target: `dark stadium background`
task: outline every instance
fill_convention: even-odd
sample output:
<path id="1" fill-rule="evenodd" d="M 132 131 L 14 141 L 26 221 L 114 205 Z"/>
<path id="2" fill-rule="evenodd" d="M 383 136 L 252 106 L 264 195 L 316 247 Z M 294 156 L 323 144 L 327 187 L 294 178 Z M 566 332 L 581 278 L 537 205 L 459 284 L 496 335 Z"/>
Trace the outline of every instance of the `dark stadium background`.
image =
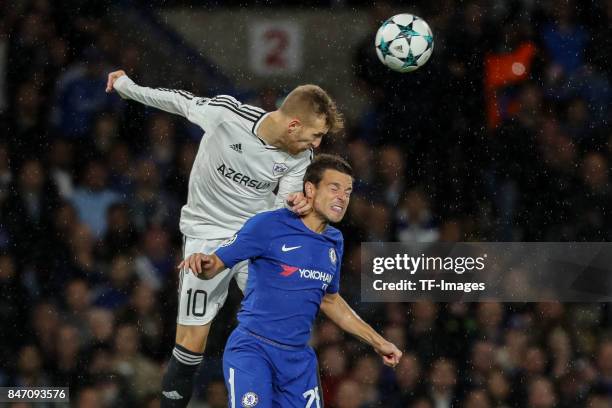
<path id="1" fill-rule="evenodd" d="M 326 408 L 560 407 L 612 407 L 612 311 L 609 304 L 433 304 L 361 304 L 359 296 L 359 242 L 370 241 L 610 241 L 612 234 L 610 163 L 612 159 L 612 1 L 545 0 L 455 1 L 433 0 L 399 4 L 344 0 L 291 3 L 284 2 L 200 1 L 20 1 L 0 2 L 0 386 L 69 386 L 75 407 L 155 407 L 162 370 L 173 344 L 176 307 L 176 272 L 181 246 L 178 219 L 200 133 L 185 121 L 103 93 L 108 71 L 122 67 L 141 85 L 183 88 L 201 95 L 227 93 L 270 110 L 288 88 L 317 76 L 347 111 L 348 129 L 345 137 L 326 141 L 321 150 L 338 153 L 349 159 L 356 172 L 355 191 L 349 212 L 341 227 L 346 238 L 342 292 L 358 312 L 406 352 L 397 370 L 386 369 L 368 349 L 324 320 L 317 323 L 312 341 L 319 354 Z M 280 14 L 303 26 L 306 60 L 301 72 L 285 77 L 261 78 L 251 72 L 247 60 L 228 56 L 246 55 L 245 24 Z M 397 12 L 412 12 L 426 19 L 434 30 L 435 48 L 431 61 L 416 73 L 402 75 L 386 70 L 375 58 L 372 43 L 377 24 Z M 213 408 L 226 406 L 219 361 L 224 342 L 232 327 L 240 296 L 234 287 L 225 308 L 215 320 L 193 406 Z M 209 46 L 197 47 L 183 37 L 181 29 L 204 30 Z M 338 34 L 324 44 L 308 42 L 318 32 Z M 211 18 L 210 25 L 189 22 L 192 14 Z M 322 24 L 331 15 L 339 24 Z"/>

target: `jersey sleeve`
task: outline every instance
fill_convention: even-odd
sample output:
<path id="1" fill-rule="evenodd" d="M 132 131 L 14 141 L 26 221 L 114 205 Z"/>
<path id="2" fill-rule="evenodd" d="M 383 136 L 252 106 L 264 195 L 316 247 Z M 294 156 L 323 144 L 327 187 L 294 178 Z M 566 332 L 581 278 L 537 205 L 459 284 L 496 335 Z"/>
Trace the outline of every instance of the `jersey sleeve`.
<path id="1" fill-rule="evenodd" d="M 186 91 L 173 89 L 159 88 L 155 89 L 138 85 L 127 76 L 125 75 L 117 79 L 114 84 L 114 88 L 122 98 L 134 100 L 143 104 L 149 106 L 188 118 L 197 98 L 191 93 Z"/>
<path id="2" fill-rule="evenodd" d="M 326 293 L 330 294 L 339 293 L 340 283 L 341 267 L 343 258 L 344 244 L 342 239 L 336 247 L 337 259 L 336 263 L 337 267 L 336 273 L 330 284 L 326 289 Z"/>
<path id="3" fill-rule="evenodd" d="M 180 115 L 202 128 L 207 134 L 215 129 L 223 120 L 227 120 L 228 116 L 241 114 L 249 118 L 255 118 L 260 112 L 254 113 L 256 108 L 247 105 L 243 106 L 232 97 L 220 95 L 213 98 L 198 97 L 187 91 L 174 89 L 142 87 L 138 85 L 127 76 L 122 76 L 115 81 L 114 88 L 123 99 L 130 99 L 155 108 L 174 114 Z M 233 112 L 230 108 L 235 107 L 231 103 L 241 107 L 235 109 L 238 113 Z M 247 107 L 252 111 L 246 111 Z"/>
<path id="4" fill-rule="evenodd" d="M 305 153 L 303 160 L 280 179 L 277 193 L 274 204 L 274 208 L 285 208 L 287 195 L 294 192 L 303 192 L 303 181 L 306 170 L 313 158 L 313 151 L 311 150 Z"/>
<path id="5" fill-rule="evenodd" d="M 258 257 L 268 248 L 270 238 L 269 234 L 271 229 L 271 216 L 267 213 L 260 213 L 249 219 L 243 226 L 233 237 L 222 243 L 215 253 L 223 262 L 226 267 L 230 268 L 242 261 Z"/>

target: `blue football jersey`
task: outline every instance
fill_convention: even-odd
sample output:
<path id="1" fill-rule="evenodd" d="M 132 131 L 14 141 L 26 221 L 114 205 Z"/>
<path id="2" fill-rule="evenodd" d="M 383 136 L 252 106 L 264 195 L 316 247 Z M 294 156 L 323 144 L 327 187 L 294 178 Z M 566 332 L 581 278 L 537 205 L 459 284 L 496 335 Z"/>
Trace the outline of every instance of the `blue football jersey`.
<path id="1" fill-rule="evenodd" d="M 322 234 L 315 233 L 304 224 L 299 216 L 286 209 L 260 213 L 249 219 L 238 233 L 224 244 L 215 252 L 228 268 L 243 260 L 249 259 L 249 275 L 241 310 L 238 315 L 239 327 L 266 338 L 282 344 L 298 347 L 306 345 L 310 337 L 312 325 L 320 307 L 323 297 L 327 293 L 337 293 L 339 289 L 340 268 L 343 251 L 343 238 L 340 231 L 328 225 Z"/>

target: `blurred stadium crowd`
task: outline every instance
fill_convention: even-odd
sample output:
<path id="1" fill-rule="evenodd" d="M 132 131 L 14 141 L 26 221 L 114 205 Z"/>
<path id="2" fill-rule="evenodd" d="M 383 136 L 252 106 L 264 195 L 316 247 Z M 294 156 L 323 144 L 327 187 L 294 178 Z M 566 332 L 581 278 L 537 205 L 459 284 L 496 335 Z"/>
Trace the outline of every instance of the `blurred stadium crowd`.
<path id="1" fill-rule="evenodd" d="M 560 1 L 444 1 L 422 2 L 420 9 L 437 35 L 434 56 L 424 69 L 404 77 L 390 73 L 374 58 L 371 35 L 365 37 L 354 58 L 355 88 L 370 95 L 371 102 L 343 138 L 325 141 L 323 150 L 347 156 L 357 173 L 356 186 L 348 216 L 342 226 L 346 242 L 342 291 L 360 313 L 407 353 L 396 371 L 383 368 L 379 359 L 324 319 L 317 324 L 313 340 L 319 354 L 327 408 L 564 407 L 612 407 L 612 308 L 606 304 L 374 304 L 359 303 L 359 243 L 363 241 L 609 241 L 612 237 L 610 162 L 612 158 L 612 1 Z M 176 307 L 176 269 L 182 249 L 177 220 L 200 135 L 186 121 L 104 94 L 107 71 L 120 66 L 136 79 L 145 70 L 137 46 L 123 43 L 113 22 L 105 18 L 105 2 L 31 0 L 21 9 L 6 1 L 0 7 L 1 136 L 0 145 L 0 386 L 69 386 L 76 407 L 155 407 L 163 366 L 173 344 Z M 214 325 L 200 381 L 198 406 L 212 408 L 226 405 L 219 360 L 224 341 L 231 328 L 240 296 L 235 289 Z M 249 102 L 271 110 L 283 90 L 268 90 Z M 372 32 L 391 10 L 382 3 L 372 9 Z M 189 89 L 205 96 L 206 89 Z"/>

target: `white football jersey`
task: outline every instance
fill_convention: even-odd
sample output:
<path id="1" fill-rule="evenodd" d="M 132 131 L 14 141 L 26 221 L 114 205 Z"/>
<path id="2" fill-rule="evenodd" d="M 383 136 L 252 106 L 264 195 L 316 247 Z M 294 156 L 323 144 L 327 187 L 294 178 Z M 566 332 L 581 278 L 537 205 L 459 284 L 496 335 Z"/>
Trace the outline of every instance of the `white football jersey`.
<path id="1" fill-rule="evenodd" d="M 185 236 L 201 239 L 216 239 L 229 237 L 239 230 L 247 219 L 260 212 L 283 206 L 289 193 L 301 191 L 305 170 L 312 160 L 313 150 L 308 150 L 294 156 L 266 143 L 257 136 L 258 126 L 266 115 L 265 110 L 241 103 L 231 96 L 221 95 L 211 98 L 197 97 L 186 91 L 160 88 L 156 89 L 138 86 L 126 76 L 122 76 L 114 83 L 114 87 L 122 97 L 131 99 L 168 112 L 181 115 L 202 128 L 204 132 L 190 175 L 187 202 L 181 209 L 180 230 Z M 278 187 L 276 196 L 272 192 Z"/>

